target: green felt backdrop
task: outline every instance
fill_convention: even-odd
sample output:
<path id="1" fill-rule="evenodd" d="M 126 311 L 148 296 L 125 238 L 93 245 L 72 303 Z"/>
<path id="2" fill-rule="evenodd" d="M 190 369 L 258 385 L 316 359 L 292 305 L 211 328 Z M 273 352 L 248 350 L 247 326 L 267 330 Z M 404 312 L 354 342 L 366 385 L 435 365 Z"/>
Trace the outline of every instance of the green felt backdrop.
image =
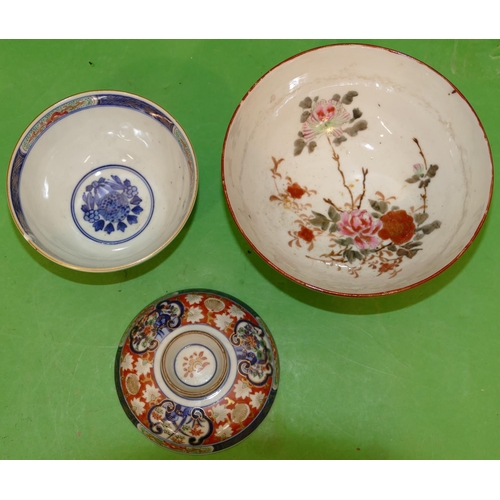
<path id="1" fill-rule="evenodd" d="M 148 262 L 126 271 L 100 275 L 86 274 L 62 268 L 39 255 L 24 240 L 10 218 L 5 190 L 0 193 L 0 303 L 2 359 L 0 363 L 0 459 L 193 459 L 160 448 L 143 437 L 126 418 L 115 393 L 114 362 L 116 346 L 131 318 L 148 303 L 167 292 L 188 288 L 213 288 L 240 298 L 260 314 L 273 332 L 281 357 L 281 382 L 276 402 L 262 425 L 243 444 L 205 459 L 500 459 L 500 448 L 499 221 L 498 186 L 485 227 L 472 246 L 456 264 L 435 279 L 415 289 L 390 297 L 353 299 L 323 295 L 301 287 L 278 274 L 253 253 L 231 219 L 223 195 L 220 172 L 221 149 L 227 125 L 241 98 L 261 75 L 284 59 L 314 46 L 357 40 L 305 40 L 19 41 L 2 40 L 0 46 L 0 171 L 6 176 L 12 150 L 27 125 L 39 113 L 63 97 L 86 90 L 111 89 L 134 92 L 155 101 L 173 114 L 190 136 L 199 163 L 200 189 L 194 212 L 179 237 L 168 248 Z M 488 134 L 495 163 L 500 161 L 500 44 L 498 40 L 361 40 L 407 53 L 436 68 L 462 91 L 477 112 Z"/>

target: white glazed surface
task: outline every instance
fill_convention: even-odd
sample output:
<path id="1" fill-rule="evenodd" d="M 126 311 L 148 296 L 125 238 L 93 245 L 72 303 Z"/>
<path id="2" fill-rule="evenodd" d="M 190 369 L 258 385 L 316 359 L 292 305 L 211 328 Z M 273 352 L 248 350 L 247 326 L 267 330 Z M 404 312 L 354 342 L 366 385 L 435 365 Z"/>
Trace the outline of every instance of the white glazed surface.
<path id="1" fill-rule="evenodd" d="M 237 225 L 254 248 L 273 267 L 295 281 L 324 292 L 357 296 L 393 293 L 425 281 L 451 264 L 470 243 L 484 220 L 491 197 L 493 172 L 489 147 L 483 130 L 474 112 L 463 97 L 449 82 L 427 66 L 411 58 L 376 47 L 349 45 L 339 45 L 313 50 L 286 61 L 266 74 L 247 95 L 234 115 L 226 136 L 223 158 L 223 179 L 227 201 Z M 305 224 L 311 229 L 316 229 L 297 218 L 298 211 L 288 210 L 282 202 L 270 198 L 286 191 L 285 176 L 316 194 L 302 197 L 299 202 L 313 205 L 301 211 L 311 220 L 313 211 L 327 213 L 329 206 L 322 200 L 331 199 L 342 209 L 349 199 L 326 135 L 316 138 L 317 145 L 311 154 L 306 150 L 294 156 L 294 143 L 302 126 L 300 102 L 307 98 L 331 99 L 334 94 L 345 95 L 349 90 L 359 93 L 347 109 L 359 108 L 368 127 L 335 147 L 345 178 L 355 197 L 362 193 L 363 169 L 367 170 L 365 195 L 361 208 L 371 211 L 369 200 L 381 199 L 376 193 L 381 191 L 395 205 L 409 212 L 421 204 L 421 190 L 406 181 L 414 173 L 413 164 L 422 163 L 421 148 L 428 164 L 437 164 L 439 169 L 427 189 L 427 223 L 437 220 L 442 225 L 420 240 L 421 249 L 411 258 L 405 258 L 393 276 L 365 265 L 353 272 L 360 261 L 338 263 L 324 257 L 331 249 L 328 235 L 317 233 L 310 251 L 306 242 L 297 237 L 297 229 Z M 273 178 L 272 170 L 277 159 L 281 161 L 275 171 L 282 176 Z"/>
<path id="2" fill-rule="evenodd" d="M 52 260 L 65 266 L 87 271 L 106 271 L 125 268 L 147 259 L 166 246 L 178 233 L 186 221 L 193 207 L 197 189 L 197 175 L 195 163 L 192 172 L 178 142 L 168 129 L 150 116 L 133 109 L 111 106 L 87 107 L 53 123 L 37 140 L 29 151 L 21 173 L 19 191 L 23 214 L 32 234 L 24 236 L 30 243 Z M 154 200 L 154 207 L 144 184 L 134 181 L 134 174 L 127 176 L 127 171 L 123 171 L 121 179 L 128 178 L 138 186 L 144 212 L 138 218 L 138 224 L 130 225 L 124 232 L 116 231 L 108 236 L 102 231 L 97 235 L 90 223 L 83 222 L 81 193 L 85 192 L 85 182 L 73 202 L 74 210 L 80 224 L 92 236 L 111 241 L 136 235 L 127 241 L 117 244 L 105 244 L 94 241 L 76 226 L 71 213 L 72 195 L 79 182 L 93 170 L 97 170 L 88 183 L 105 175 L 99 168 L 111 164 L 131 168 L 148 181 Z M 133 95 L 131 96 L 161 109 L 149 101 Z M 146 215 L 151 212 L 151 217 L 146 226 Z M 113 95 L 132 95 L 113 91 Z M 98 92 L 79 95 L 94 95 Z"/>

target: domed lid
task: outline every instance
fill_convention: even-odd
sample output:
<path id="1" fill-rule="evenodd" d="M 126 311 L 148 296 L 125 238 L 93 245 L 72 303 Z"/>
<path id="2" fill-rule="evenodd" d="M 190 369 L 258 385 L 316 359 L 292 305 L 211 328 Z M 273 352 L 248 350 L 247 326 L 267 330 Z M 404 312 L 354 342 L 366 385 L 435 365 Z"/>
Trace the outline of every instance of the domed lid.
<path id="1" fill-rule="evenodd" d="M 160 445 L 183 453 L 209 453 L 222 450 L 236 444 L 249 435 L 262 421 L 270 410 L 278 389 L 279 371 L 278 353 L 271 334 L 262 320 L 250 308 L 233 297 L 209 290 L 186 290 L 160 298 L 141 311 L 128 327 L 118 349 L 115 370 L 117 392 L 126 414 L 136 427 L 148 438 Z"/>

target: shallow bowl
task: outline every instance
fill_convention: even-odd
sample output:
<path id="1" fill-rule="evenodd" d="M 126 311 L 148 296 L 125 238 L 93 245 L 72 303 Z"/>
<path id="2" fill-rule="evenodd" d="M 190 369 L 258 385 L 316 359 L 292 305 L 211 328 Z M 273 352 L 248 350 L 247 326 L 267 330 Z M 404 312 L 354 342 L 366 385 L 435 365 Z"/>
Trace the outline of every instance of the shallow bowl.
<path id="1" fill-rule="evenodd" d="M 160 298 L 142 310 L 127 328 L 117 352 L 115 374 L 117 392 L 124 411 L 136 428 L 149 439 L 163 447 L 182 453 L 203 454 L 220 451 L 239 443 L 257 428 L 269 412 L 277 393 L 279 378 L 279 363 L 277 350 L 272 335 L 258 314 L 235 298 L 222 293 L 208 290 L 184 290 Z"/>
<path id="2" fill-rule="evenodd" d="M 186 134 L 169 113 L 151 101 L 129 93 L 114 91 L 97 91 L 83 93 L 69 97 L 48 108 L 30 124 L 15 147 L 9 166 L 7 184 L 9 206 L 15 223 L 25 238 L 37 251 L 58 264 L 81 271 L 100 272 L 120 270 L 141 263 L 165 248 L 183 228 L 194 206 L 198 183 L 197 165 L 193 149 Z"/>
<path id="3" fill-rule="evenodd" d="M 249 243 L 266 262 L 287 277 L 314 290 L 345 296 L 377 296 L 402 291 L 429 280 L 451 265 L 470 245 L 484 222 L 491 200 L 493 181 L 493 167 L 489 144 L 479 119 L 466 99 L 454 85 L 427 65 L 409 56 L 379 47 L 347 44 L 320 47 L 288 59 L 264 75 L 247 93 L 233 115 L 225 137 L 222 164 L 222 176 L 226 200 L 236 224 Z"/>

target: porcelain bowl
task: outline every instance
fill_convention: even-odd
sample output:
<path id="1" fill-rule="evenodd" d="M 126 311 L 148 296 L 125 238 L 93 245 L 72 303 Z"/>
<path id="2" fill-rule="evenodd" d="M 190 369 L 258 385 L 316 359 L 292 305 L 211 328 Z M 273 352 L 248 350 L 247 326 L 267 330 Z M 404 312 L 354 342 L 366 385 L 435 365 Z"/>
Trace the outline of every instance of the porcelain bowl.
<path id="1" fill-rule="evenodd" d="M 9 167 L 7 185 L 9 205 L 15 223 L 27 241 L 38 251 L 51 260 L 66 267 L 88 272 L 105 272 L 127 268 L 145 261 L 166 247 L 182 229 L 194 207 L 198 184 L 197 165 L 193 149 L 185 132 L 169 113 L 154 103 L 138 95 L 115 91 L 98 91 L 83 93 L 69 97 L 48 108 L 30 124 L 15 147 Z"/>
<path id="2" fill-rule="evenodd" d="M 299 54 L 273 68 L 253 86 L 236 109 L 226 133 L 222 161 L 222 178 L 227 203 L 236 224 L 249 243 L 266 262 L 287 277 L 314 290 L 345 296 L 373 296 L 394 293 L 416 286 L 434 277 L 453 263 L 470 245 L 484 222 L 491 200 L 493 181 L 492 157 L 485 132 L 474 110 L 456 87 L 429 66 L 409 56 L 379 47 L 346 44 L 323 47 Z"/>
<path id="3" fill-rule="evenodd" d="M 115 379 L 118 396 L 126 414 L 136 428 L 146 437 L 162 447 L 182 453 L 203 454 L 221 451 L 237 444 L 250 435 L 262 422 L 270 410 L 276 397 L 279 381 L 279 357 L 272 335 L 263 321 L 252 309 L 234 297 L 212 290 L 192 289 L 172 293 L 156 300 L 137 315 L 126 330 L 118 348 L 115 366 Z"/>

